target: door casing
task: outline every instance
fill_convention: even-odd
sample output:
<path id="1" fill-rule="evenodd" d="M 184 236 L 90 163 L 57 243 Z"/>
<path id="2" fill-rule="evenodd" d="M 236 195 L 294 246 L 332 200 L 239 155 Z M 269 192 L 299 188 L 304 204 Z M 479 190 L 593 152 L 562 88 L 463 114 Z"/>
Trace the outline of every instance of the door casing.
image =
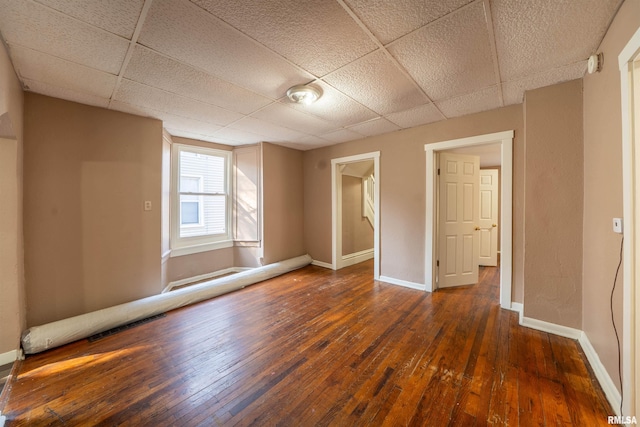
<path id="1" fill-rule="evenodd" d="M 514 134 L 513 130 L 495 133 L 425 144 L 426 160 L 426 186 L 425 261 L 425 280 L 426 290 L 430 292 L 434 290 L 436 271 L 435 257 L 436 253 L 436 221 L 437 217 L 436 206 L 436 176 L 437 172 L 436 161 L 436 152 L 450 149 L 495 143 L 501 143 L 501 165 L 502 171 L 500 183 L 500 192 L 502 197 L 500 221 L 501 232 L 500 306 L 507 309 L 512 309 L 511 299 L 512 289 L 512 204 L 513 138 Z"/>
<path id="2" fill-rule="evenodd" d="M 376 181 L 374 190 L 374 280 L 378 280 L 380 276 L 380 185 L 381 181 L 380 174 L 380 151 L 339 158 L 331 159 L 332 217 L 332 263 L 331 268 L 334 270 L 341 268 L 340 262 L 342 243 L 341 228 L 338 222 L 341 218 L 339 211 L 341 203 L 340 199 L 341 197 L 341 176 L 340 165 L 358 162 L 365 160 L 373 160 L 374 164 L 374 174 Z"/>

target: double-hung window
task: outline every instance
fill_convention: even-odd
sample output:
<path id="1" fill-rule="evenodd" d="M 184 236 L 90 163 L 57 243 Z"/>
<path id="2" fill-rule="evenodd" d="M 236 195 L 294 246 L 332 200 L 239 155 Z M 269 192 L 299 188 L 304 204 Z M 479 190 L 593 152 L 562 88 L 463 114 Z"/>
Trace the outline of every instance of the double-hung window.
<path id="1" fill-rule="evenodd" d="M 178 144 L 173 144 L 172 161 L 172 186 L 171 239 L 172 255 L 176 256 L 232 246 L 231 231 L 231 210 L 230 177 L 231 151 Z"/>

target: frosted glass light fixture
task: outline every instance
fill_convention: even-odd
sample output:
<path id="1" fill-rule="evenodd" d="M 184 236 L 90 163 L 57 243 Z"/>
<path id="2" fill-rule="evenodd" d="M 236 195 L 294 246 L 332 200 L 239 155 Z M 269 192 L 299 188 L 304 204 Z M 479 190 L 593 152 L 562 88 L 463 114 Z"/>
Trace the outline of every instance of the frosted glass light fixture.
<path id="1" fill-rule="evenodd" d="M 323 92 L 318 88 L 314 86 L 306 85 L 297 85 L 288 89 L 286 95 L 292 102 L 297 103 L 308 105 L 314 102 L 320 98 Z"/>

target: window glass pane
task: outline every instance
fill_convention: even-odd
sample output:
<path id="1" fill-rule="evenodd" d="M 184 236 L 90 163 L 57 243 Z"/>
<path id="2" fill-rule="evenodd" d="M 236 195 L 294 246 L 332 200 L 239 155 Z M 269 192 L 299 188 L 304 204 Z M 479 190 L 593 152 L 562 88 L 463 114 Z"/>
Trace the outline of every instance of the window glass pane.
<path id="1" fill-rule="evenodd" d="M 182 221 L 180 229 L 180 237 L 190 237 L 211 235 L 226 234 L 226 196 L 222 195 L 200 196 L 180 195 L 181 207 L 186 203 L 192 203 L 199 206 L 200 210 L 199 222 L 187 223 L 184 222 L 184 209 L 182 213 Z M 199 199 L 201 202 L 191 202 L 194 198 Z"/>
<path id="2" fill-rule="evenodd" d="M 184 176 L 180 176 L 180 192 L 190 192 L 197 193 L 202 192 L 200 187 L 201 177 Z"/>
<path id="3" fill-rule="evenodd" d="M 180 151 L 180 172 L 181 176 L 180 183 L 180 192 L 194 192 L 190 189 L 195 184 L 193 179 L 187 179 L 190 177 L 202 177 L 202 183 L 198 182 L 199 189 L 195 192 L 216 193 L 225 193 L 225 158 L 223 157 L 185 151 Z"/>
<path id="4" fill-rule="evenodd" d="M 182 225 L 199 224 L 199 216 L 200 206 L 199 202 L 195 201 L 181 201 L 181 211 L 180 216 Z"/>

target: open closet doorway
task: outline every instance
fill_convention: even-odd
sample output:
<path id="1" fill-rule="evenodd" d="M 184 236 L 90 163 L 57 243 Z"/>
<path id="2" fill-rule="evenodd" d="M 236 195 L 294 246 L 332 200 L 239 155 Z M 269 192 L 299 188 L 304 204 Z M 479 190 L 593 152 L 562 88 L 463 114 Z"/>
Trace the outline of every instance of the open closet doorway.
<path id="1" fill-rule="evenodd" d="M 438 205 L 439 189 L 437 185 L 439 182 L 437 174 L 438 168 L 438 153 L 455 151 L 466 152 L 482 152 L 484 146 L 493 152 L 499 145 L 500 167 L 500 174 L 499 193 L 501 197 L 499 220 L 495 224 L 500 233 L 498 240 L 501 253 L 500 284 L 500 306 L 511 310 L 512 262 L 512 173 L 513 131 L 502 132 L 429 144 L 425 144 L 426 160 L 426 214 L 425 263 L 425 282 L 427 291 L 432 291 L 437 288 L 438 268 L 438 222 L 439 218 Z M 480 231 L 480 223 L 474 225 L 474 233 Z M 491 229 L 494 222 L 490 222 Z"/>
<path id="2" fill-rule="evenodd" d="M 352 156 L 339 158 L 331 160 L 332 182 L 332 268 L 335 270 L 373 258 L 374 262 L 374 279 L 379 280 L 379 226 L 380 206 L 379 187 L 380 183 L 379 152 L 373 152 Z"/>

